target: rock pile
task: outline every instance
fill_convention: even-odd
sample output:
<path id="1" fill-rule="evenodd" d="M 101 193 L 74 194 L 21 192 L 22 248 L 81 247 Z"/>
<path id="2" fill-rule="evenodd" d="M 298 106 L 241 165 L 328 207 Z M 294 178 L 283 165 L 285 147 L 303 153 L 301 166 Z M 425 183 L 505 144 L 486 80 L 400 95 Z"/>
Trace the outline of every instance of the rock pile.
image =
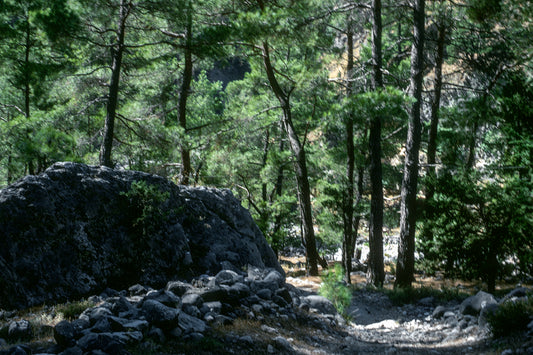
<path id="1" fill-rule="evenodd" d="M 156 290 L 137 284 L 126 291 L 118 292 L 109 289 L 100 296 L 92 296 L 88 299 L 96 305 L 87 309 L 76 319 L 71 321 L 65 320 L 58 323 L 54 329 L 54 338 L 57 344 L 47 349 L 41 349 L 42 353 L 55 354 L 83 354 L 87 353 L 100 354 L 118 354 L 125 353 L 125 348 L 132 345 L 142 346 L 148 340 L 163 343 L 168 339 L 197 340 L 202 338 L 214 325 L 229 324 L 238 317 L 260 318 L 264 315 L 273 315 L 277 317 L 293 317 L 293 297 L 309 309 L 305 296 L 300 300 L 297 293 L 286 285 L 283 275 L 273 269 L 261 269 L 250 266 L 246 273 L 229 270 L 221 270 L 215 277 L 204 275 L 195 279 L 190 283 L 179 281 L 168 282 L 165 288 Z M 6 351 L 5 354 L 31 354 L 19 346 Z M 310 306 L 322 306 L 330 301 L 324 300 L 314 300 Z M 13 324 L 27 321 L 14 321 L 9 325 L 10 333 Z"/>
<path id="2" fill-rule="evenodd" d="M 229 190 L 178 186 L 161 177 L 144 173 L 71 163 L 56 163 L 39 176 L 28 176 L 0 191 L 0 301 L 0 309 L 24 308 L 45 303 L 55 303 L 99 293 L 106 288 L 123 289 L 137 283 L 161 289 L 168 280 L 179 279 L 189 280 L 205 273 L 213 275 L 227 266 L 240 269 L 249 264 L 260 268 L 269 267 L 283 272 L 272 250 L 250 215 Z M 140 182 L 144 183 L 144 188 L 132 194 L 132 185 Z"/>

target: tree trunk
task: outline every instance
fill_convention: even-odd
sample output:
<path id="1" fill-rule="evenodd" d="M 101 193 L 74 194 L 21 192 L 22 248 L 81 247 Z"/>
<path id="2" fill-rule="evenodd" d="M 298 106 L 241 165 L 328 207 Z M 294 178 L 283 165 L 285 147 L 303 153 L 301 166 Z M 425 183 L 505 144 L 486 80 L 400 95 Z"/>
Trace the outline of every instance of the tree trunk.
<path id="1" fill-rule="evenodd" d="M 31 31 L 29 19 L 28 17 L 26 20 L 26 28 L 25 47 L 25 51 L 24 74 L 24 95 L 25 111 L 24 113 L 26 118 L 30 118 L 30 101 L 31 89 L 30 84 L 31 76 L 30 69 L 31 67 L 29 61 L 30 61 L 31 41 Z"/>
<path id="2" fill-rule="evenodd" d="M 354 194 L 354 177 L 355 157 L 353 120 L 351 115 L 345 120 L 346 138 L 347 166 L 346 168 L 347 178 L 346 192 L 344 197 L 343 216 L 344 233 L 343 244 L 343 263 L 345 271 L 345 279 L 348 284 L 351 284 L 352 257 L 353 253 L 352 248 L 352 240 L 355 239 L 353 235 L 353 216 Z M 354 49 L 353 42 L 353 33 L 349 27 L 347 35 L 347 94 L 348 98 L 352 94 L 351 82 L 353 71 L 353 53 Z M 348 26 L 351 27 L 350 21 L 348 21 Z"/>
<path id="3" fill-rule="evenodd" d="M 113 167 L 111 156 L 114 134 L 114 127 L 118 102 L 118 98 L 120 74 L 123 55 L 124 50 L 125 24 L 130 11 L 131 4 L 126 2 L 126 0 L 121 0 L 117 33 L 116 41 L 116 45 L 112 47 L 112 72 L 109 90 L 109 94 L 106 109 L 106 116 L 104 130 L 104 136 L 100 152 L 100 164 L 107 167 Z"/>
<path id="4" fill-rule="evenodd" d="M 368 282 L 377 286 L 382 286 L 385 279 L 383 253 L 383 238 L 382 234 L 383 218 L 383 188 L 382 184 L 381 145 L 381 117 L 375 117 L 374 114 L 370 121 L 370 132 L 369 139 L 370 161 L 371 201 L 371 205 L 369 227 L 369 256 L 367 276 Z M 383 87 L 382 72 L 382 30 L 381 7 L 381 0 L 373 0 L 372 54 L 373 75 L 372 80 L 373 90 L 381 90 Z"/>
<path id="5" fill-rule="evenodd" d="M 442 79 L 442 67 L 444 60 L 445 39 L 446 33 L 446 26 L 443 20 L 440 20 L 438 24 L 437 54 L 436 58 L 435 69 L 434 96 L 431 106 L 431 116 L 427 155 L 429 185 L 427 185 L 425 199 L 426 197 L 426 202 L 432 199 L 434 194 L 434 180 L 436 176 L 436 160 L 437 138 L 440 104 L 443 80 Z"/>
<path id="6" fill-rule="evenodd" d="M 357 186 L 357 194 L 355 200 L 355 206 L 359 207 L 362 200 L 363 190 L 364 164 L 362 164 L 358 167 Z M 360 224 L 361 216 L 358 212 L 354 217 L 353 226 L 353 234 L 354 238 L 352 240 L 350 255 L 354 256 L 355 252 L 355 247 L 357 239 Z"/>
<path id="7" fill-rule="evenodd" d="M 270 58 L 268 43 L 265 41 L 262 46 L 263 54 L 263 62 L 270 85 L 274 93 L 279 101 L 283 111 L 282 120 L 282 126 L 288 137 L 291 150 L 293 155 L 295 172 L 297 183 L 297 192 L 301 216 L 303 239 L 305 243 L 307 261 L 309 274 L 313 276 L 318 276 L 318 253 L 316 247 L 316 243 L 313 226 L 311 199 L 310 198 L 310 188 L 306 160 L 306 153 L 295 130 L 292 120 L 292 115 L 289 97 L 282 89 L 277 80 Z"/>
<path id="8" fill-rule="evenodd" d="M 421 117 L 423 70 L 424 65 L 423 58 L 425 16 L 425 0 L 416 0 L 414 7 L 414 32 L 411 56 L 411 76 L 410 85 L 411 95 L 415 100 L 412 105 L 409 119 L 405 161 L 401 192 L 400 239 L 398 249 L 398 258 L 397 262 L 395 287 L 409 288 L 414 280 L 415 231 L 417 218 L 416 211 L 416 201 L 418 182 L 419 153 L 421 138 Z"/>
<path id="9" fill-rule="evenodd" d="M 192 50 L 191 46 L 192 42 L 192 5 L 190 0 L 187 11 L 186 43 L 184 52 L 185 60 L 183 72 L 183 79 L 180 91 L 178 110 L 178 119 L 180 127 L 183 129 L 183 133 L 186 134 L 187 126 L 187 100 L 188 100 L 193 73 Z M 190 177 L 192 173 L 190 154 L 187 141 L 180 144 L 180 151 L 182 163 L 181 173 L 179 183 L 183 185 L 189 185 Z"/>
<path id="10" fill-rule="evenodd" d="M 279 253 L 280 242 L 279 237 L 279 232 L 281 228 L 281 214 L 277 213 L 274 220 L 274 225 L 272 231 L 272 247 L 277 257 Z M 278 168 L 278 169 L 275 187 L 275 194 L 277 198 L 281 198 L 282 194 L 284 175 L 284 168 L 281 163 Z M 280 152 L 284 151 L 284 140 L 280 138 Z M 272 197 L 270 204 L 274 202 Z"/>

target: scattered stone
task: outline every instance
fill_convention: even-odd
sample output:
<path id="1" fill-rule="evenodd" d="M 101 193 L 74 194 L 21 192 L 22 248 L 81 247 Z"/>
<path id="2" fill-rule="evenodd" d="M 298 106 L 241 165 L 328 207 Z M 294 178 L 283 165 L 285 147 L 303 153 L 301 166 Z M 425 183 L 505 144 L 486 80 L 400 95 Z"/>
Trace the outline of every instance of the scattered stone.
<path id="1" fill-rule="evenodd" d="M 186 292 L 193 289 L 193 287 L 191 284 L 179 281 L 170 281 L 172 282 L 168 282 L 166 286 L 166 290 L 170 291 L 179 297 L 183 296 Z"/>
<path id="2" fill-rule="evenodd" d="M 75 337 L 76 331 L 73 325 L 68 321 L 64 320 L 55 325 L 53 333 L 56 343 L 60 346 L 64 348 L 68 348 L 74 346 L 76 341 L 75 342 Z"/>
<path id="3" fill-rule="evenodd" d="M 142 307 L 142 311 L 145 316 L 147 321 L 151 323 L 160 328 L 169 330 L 174 328 L 177 326 L 180 313 L 178 309 L 169 307 L 157 301 L 153 300 L 148 300 L 143 303 Z"/>
<path id="4" fill-rule="evenodd" d="M 479 291 L 476 295 L 469 297 L 462 302 L 460 306 L 460 313 L 466 315 L 472 315 L 476 316 L 480 314 L 481 310 L 490 304 L 496 304 L 498 303 L 494 297 L 494 296 L 490 294 L 483 291 Z"/>
<path id="5" fill-rule="evenodd" d="M 322 296 L 316 295 L 309 295 L 301 298 L 301 302 L 308 305 L 311 308 L 317 309 L 319 312 L 329 314 L 336 314 L 337 312 L 332 302 L 326 298 Z"/>
<path id="6" fill-rule="evenodd" d="M 13 341 L 30 339 L 33 334 L 33 330 L 31 325 L 29 321 L 25 320 L 21 320 L 17 321 L 13 321 L 9 323 L 8 332 L 8 339 Z"/>

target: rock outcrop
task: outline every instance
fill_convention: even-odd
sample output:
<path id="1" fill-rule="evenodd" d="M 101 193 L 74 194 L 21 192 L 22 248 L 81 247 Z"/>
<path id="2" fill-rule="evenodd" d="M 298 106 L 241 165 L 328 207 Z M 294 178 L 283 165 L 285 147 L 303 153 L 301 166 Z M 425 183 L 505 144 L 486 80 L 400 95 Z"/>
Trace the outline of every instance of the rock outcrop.
<path id="1" fill-rule="evenodd" d="M 28 176 L 0 191 L 0 301 L 0 308 L 18 308 L 73 299 L 100 292 L 106 288 L 123 289 L 137 283 L 153 287 L 162 287 L 170 280 L 188 280 L 203 274 L 214 275 L 223 269 L 241 270 L 250 265 L 261 268 L 270 267 L 283 272 L 273 252 L 251 217 L 229 190 L 178 186 L 161 177 L 140 172 L 119 170 L 74 163 L 57 163 L 38 176 Z M 140 189 L 132 194 L 132 183 L 144 182 Z"/>

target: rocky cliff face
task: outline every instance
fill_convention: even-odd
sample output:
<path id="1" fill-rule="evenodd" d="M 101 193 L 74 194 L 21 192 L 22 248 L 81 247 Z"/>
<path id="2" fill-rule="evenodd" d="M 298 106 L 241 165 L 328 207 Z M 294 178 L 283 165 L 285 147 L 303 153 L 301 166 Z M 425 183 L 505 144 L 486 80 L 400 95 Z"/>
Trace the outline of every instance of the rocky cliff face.
<path id="1" fill-rule="evenodd" d="M 0 191 L 0 308 L 16 308 L 76 298 L 95 293 L 108 287 L 122 289 L 136 283 L 160 287 L 170 280 L 191 278 L 205 273 L 213 275 L 222 269 L 234 268 L 240 271 L 250 265 L 261 268 L 271 267 L 283 272 L 267 242 L 249 214 L 228 190 L 178 186 L 158 176 L 132 171 L 124 171 L 73 163 L 57 163 L 38 176 L 28 176 Z M 144 181 L 144 188 L 132 194 L 132 185 Z"/>

